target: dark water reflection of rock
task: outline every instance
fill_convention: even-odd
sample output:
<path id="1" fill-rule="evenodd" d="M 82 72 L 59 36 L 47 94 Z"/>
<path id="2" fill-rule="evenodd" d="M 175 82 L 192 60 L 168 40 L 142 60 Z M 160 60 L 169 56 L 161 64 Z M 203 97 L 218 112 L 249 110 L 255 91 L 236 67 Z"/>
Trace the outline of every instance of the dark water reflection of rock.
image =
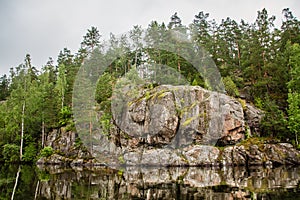
<path id="1" fill-rule="evenodd" d="M 81 167 L 74 170 L 66 170 L 50 168 L 46 169 L 51 175 L 49 181 L 41 182 L 39 189 L 39 196 L 49 199 L 66 198 L 82 199 L 80 198 L 103 199 L 255 199 L 259 198 L 270 199 L 277 194 L 282 197 L 290 189 L 297 192 L 298 185 L 300 178 L 300 168 L 284 168 L 282 167 L 273 169 L 259 168 L 248 169 L 244 168 L 225 168 L 221 169 L 199 168 L 126 168 L 121 171 L 115 171 L 107 168 L 84 170 Z M 300 197 L 300 193 L 296 194 Z"/>
<path id="2" fill-rule="evenodd" d="M 136 168 L 130 167 L 118 171 L 108 168 L 61 168 L 56 166 L 48 167 L 41 167 L 35 170 L 29 166 L 22 166 L 21 174 L 15 199 L 118 199 L 223 199 L 300 199 L 300 190 L 299 186 L 300 174 L 300 168 L 290 167 L 282 167 L 271 169 L 258 167 L 249 169 L 243 168 L 224 168 L 220 169 L 206 168 Z M 14 177 L 10 178 L 5 184 L 4 178 L 11 175 L 12 170 L 5 174 L 4 166 L 1 167 L 0 192 L 1 194 L 0 199 L 7 199 L 14 186 Z M 4 191 L 7 196 L 2 196 Z"/>

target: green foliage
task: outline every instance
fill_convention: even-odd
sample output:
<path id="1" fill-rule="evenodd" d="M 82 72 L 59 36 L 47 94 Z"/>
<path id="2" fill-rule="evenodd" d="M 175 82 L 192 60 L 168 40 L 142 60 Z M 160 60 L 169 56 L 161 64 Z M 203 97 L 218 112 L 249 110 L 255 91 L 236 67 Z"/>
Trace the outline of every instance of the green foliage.
<path id="1" fill-rule="evenodd" d="M 198 86 L 199 85 L 197 80 L 195 79 L 193 80 L 191 85 L 194 86 Z"/>
<path id="2" fill-rule="evenodd" d="M 79 138 L 81 137 L 77 137 L 75 140 L 75 145 L 74 143 L 75 148 L 78 148 L 83 145 L 83 143 L 81 139 Z"/>
<path id="3" fill-rule="evenodd" d="M 238 98 L 238 100 L 240 103 L 242 107 L 244 112 L 247 110 L 247 105 L 245 100 L 240 98 Z"/>
<path id="4" fill-rule="evenodd" d="M 285 140 L 288 138 L 287 122 L 286 117 L 283 111 L 279 109 L 275 102 L 269 99 L 265 99 L 263 105 L 263 109 L 265 113 L 261 123 L 262 135 L 263 136 L 267 137 L 271 136 L 272 137 L 276 137 Z"/>
<path id="5" fill-rule="evenodd" d="M 105 135 L 110 135 L 111 123 L 112 116 L 111 112 L 104 112 L 101 117 L 100 120 L 100 124 L 102 129 L 102 133 Z"/>
<path id="6" fill-rule="evenodd" d="M 2 154 L 5 161 L 11 162 L 15 162 L 19 161 L 20 156 L 19 158 L 20 147 L 18 145 L 12 144 L 5 144 L 3 147 Z"/>
<path id="7" fill-rule="evenodd" d="M 120 163 L 121 164 L 125 164 L 125 160 L 123 156 L 119 156 L 118 159 Z"/>
<path id="8" fill-rule="evenodd" d="M 110 107 L 110 99 L 112 95 L 112 89 L 115 81 L 113 76 L 109 73 L 105 73 L 101 75 L 102 76 L 98 79 L 95 96 L 95 100 L 101 105 L 102 109 L 108 110 Z"/>
<path id="9" fill-rule="evenodd" d="M 251 131 L 249 126 L 247 124 L 245 127 L 245 138 L 246 140 L 250 138 L 251 136 Z"/>
<path id="10" fill-rule="evenodd" d="M 288 95 L 288 104 L 289 102 L 288 114 L 289 118 L 288 119 L 288 127 L 289 129 L 295 136 L 296 143 L 298 143 L 298 139 L 300 135 L 300 94 L 296 92 L 290 92 Z"/>
<path id="11" fill-rule="evenodd" d="M 259 108 L 265 111 L 265 116 L 262 122 L 262 135 L 294 140 L 298 144 L 299 129 L 300 59 L 300 23 L 288 8 L 283 10 L 283 19 L 281 28 L 274 28 L 274 17 L 269 15 L 266 9 L 259 10 L 255 22 L 249 23 L 242 20 L 240 24 L 229 18 L 222 20 L 219 24 L 215 21 L 210 19 L 208 13 L 201 12 L 196 15 L 192 23 L 188 26 L 183 25 L 179 16 L 175 13 L 172 17 L 168 27 L 155 21 L 151 22 L 147 30 L 143 31 L 140 26 L 134 26 L 129 35 L 117 38 L 111 33 L 109 41 L 110 46 L 106 53 L 101 47 L 101 35 L 96 27 L 91 27 L 83 38 L 80 49 L 74 54 L 66 47 L 59 53 L 56 67 L 52 58 L 40 72 L 32 65 L 30 54 L 26 55 L 23 63 L 16 67 L 11 69 L 9 76 L 4 75 L 0 77 L 0 144 L 1 156 L 8 161 L 19 161 L 20 132 L 24 121 L 24 153 L 23 157 L 25 161 L 32 161 L 40 143 L 42 130 L 46 132 L 59 126 L 66 126 L 66 131 L 75 130 L 71 109 L 74 82 L 79 68 L 84 63 L 97 67 L 103 63 L 98 63 L 98 55 L 105 58 L 100 61 L 112 59 L 112 52 L 117 52 L 120 56 L 111 63 L 104 73 L 98 70 L 103 75 L 99 78 L 89 71 L 85 72 L 98 80 L 95 93 L 95 99 L 99 105 L 101 111 L 100 126 L 105 130 L 105 134 L 109 134 L 111 123 L 111 103 L 115 103 L 114 110 L 120 111 L 124 102 L 132 102 L 134 98 L 141 96 L 141 88 L 148 84 L 150 90 L 158 84 L 186 84 L 186 80 L 192 85 L 198 85 L 210 88 L 204 76 L 210 74 L 210 68 L 204 68 L 201 74 L 192 64 L 187 62 L 189 53 L 181 50 L 191 46 L 191 50 L 198 52 L 197 44 L 207 50 L 220 70 L 227 93 L 233 96 L 243 96 L 247 102 L 252 102 Z M 168 44 L 162 43 L 168 36 L 168 28 L 184 33 L 189 33 L 193 45 L 173 40 Z M 91 98 L 86 95 L 91 87 L 90 83 L 84 80 L 80 83 L 83 88 L 81 97 Z M 82 120 L 90 124 L 92 116 L 90 110 L 82 110 L 84 116 L 89 115 Z M 145 98 L 162 97 L 165 94 L 152 94 L 146 90 Z M 186 110 L 176 107 L 179 116 Z M 142 48 L 142 38 L 150 48 Z M 156 48 L 165 45 L 165 49 L 173 49 L 173 52 Z M 209 67 L 212 63 L 203 63 Z M 135 47 L 133 51 L 129 51 L 131 47 Z M 179 50 L 184 55 L 178 55 Z M 21 110 L 25 104 L 25 111 Z M 140 78 L 141 73 L 144 79 Z M 152 72 L 147 74 L 147 70 Z M 93 104 L 93 99 L 89 102 Z"/>
<path id="12" fill-rule="evenodd" d="M 72 112 L 70 107 L 66 106 L 65 106 L 60 110 L 59 117 L 59 123 L 61 126 L 65 126 L 65 125 L 73 123 L 72 120 Z"/>
<path id="13" fill-rule="evenodd" d="M 228 95 L 232 96 L 237 97 L 240 95 L 238 89 L 236 85 L 232 80 L 230 76 L 225 76 L 227 77 L 222 78 L 223 84 L 224 82 L 225 90 L 227 91 Z"/>
<path id="14" fill-rule="evenodd" d="M 63 64 L 62 64 L 58 67 L 59 71 L 58 76 L 56 87 L 57 88 L 55 88 L 60 98 L 61 109 L 65 104 L 66 93 L 67 87 L 67 81 L 66 66 Z"/>
<path id="15" fill-rule="evenodd" d="M 263 103 L 262 99 L 258 97 L 259 98 L 255 98 L 255 102 L 254 103 L 257 108 L 262 109 L 263 109 Z"/>
<path id="16" fill-rule="evenodd" d="M 249 149 L 252 145 L 256 145 L 260 148 L 262 148 L 265 143 L 268 143 L 269 140 L 272 140 L 272 138 L 266 137 L 251 137 L 249 138 L 244 140 L 237 145 L 242 145 L 247 149 Z"/>
<path id="17" fill-rule="evenodd" d="M 49 172 L 44 171 L 40 170 L 38 172 L 38 179 L 42 182 L 46 182 L 50 180 L 50 176 Z"/>
<path id="18" fill-rule="evenodd" d="M 287 85 L 289 90 L 288 95 L 288 127 L 289 129 L 295 136 L 296 145 L 298 146 L 299 144 L 298 139 L 300 135 L 300 48 L 299 44 L 295 44 L 291 46 L 292 45 L 288 44 L 288 49 L 290 53 L 290 55 L 289 64 L 291 68 L 290 71 L 290 80 Z"/>
<path id="19" fill-rule="evenodd" d="M 132 66 L 132 67 L 128 72 L 125 77 L 126 77 L 127 81 L 129 81 L 133 84 L 135 85 L 139 85 L 144 83 L 144 81 L 139 77 L 138 72 L 136 68 L 136 66 Z"/>
<path id="20" fill-rule="evenodd" d="M 54 152 L 53 148 L 51 146 L 47 146 L 43 148 L 40 152 L 40 156 L 42 157 L 46 157 L 46 158 L 52 155 Z"/>
<path id="21" fill-rule="evenodd" d="M 34 143 L 30 143 L 29 145 L 25 147 L 24 155 L 23 156 L 22 160 L 26 162 L 33 162 L 35 160 L 37 153 L 37 149 L 35 144 Z"/>
<path id="22" fill-rule="evenodd" d="M 83 37 L 84 39 L 81 44 L 83 49 L 87 52 L 90 53 L 97 47 L 100 45 L 100 38 L 101 36 L 98 29 L 95 27 L 91 27 L 91 29 L 88 29 L 88 30 L 87 34 Z"/>
<path id="23" fill-rule="evenodd" d="M 9 81 L 6 75 L 2 75 L 4 76 L 0 77 L 0 101 L 2 101 L 6 99 L 9 95 Z"/>

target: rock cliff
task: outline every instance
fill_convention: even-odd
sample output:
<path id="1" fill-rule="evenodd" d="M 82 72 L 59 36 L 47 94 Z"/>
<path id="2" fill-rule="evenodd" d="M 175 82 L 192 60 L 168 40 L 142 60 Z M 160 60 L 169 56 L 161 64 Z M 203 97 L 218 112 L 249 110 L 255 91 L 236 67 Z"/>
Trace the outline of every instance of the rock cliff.
<path id="1" fill-rule="evenodd" d="M 47 164 L 68 165 L 74 166 L 77 165 L 89 164 L 95 161 L 91 154 L 87 149 L 87 148 L 83 146 L 78 137 L 75 131 L 67 131 L 64 126 L 63 128 L 55 129 L 46 135 L 45 146 L 53 148 L 53 154 L 48 157 L 44 157 L 40 158 L 37 162 L 39 164 Z"/>
<path id="2" fill-rule="evenodd" d="M 300 152 L 292 147 L 292 145 L 286 143 L 268 144 L 260 143 L 262 144 L 253 144 L 229 146 L 222 149 L 216 147 L 203 145 L 195 145 L 178 150 L 164 149 L 153 149 L 144 151 L 141 156 L 139 152 L 130 152 L 123 155 L 127 165 L 158 166 L 251 166 L 255 165 L 266 166 L 293 165 L 300 165 Z"/>
<path id="3" fill-rule="evenodd" d="M 251 135 L 251 130 L 256 133 L 259 132 L 259 123 L 262 115 L 261 111 L 246 103 L 241 100 L 239 101 L 224 94 L 219 93 L 206 90 L 198 86 L 176 86 L 162 85 L 150 90 L 144 90 L 134 97 L 124 94 L 123 98 L 126 101 L 118 102 L 118 106 L 113 106 L 114 121 L 116 126 L 123 132 L 123 135 L 117 135 L 113 133 L 115 137 L 119 139 L 121 147 L 129 148 L 128 146 L 135 148 L 139 143 L 143 143 L 143 146 L 161 147 L 167 145 L 177 148 L 184 147 L 195 144 L 214 145 L 223 146 L 240 142 L 245 138 L 245 134 Z"/>
<path id="4" fill-rule="evenodd" d="M 236 166 L 265 165 L 300 165 L 300 152 L 294 149 L 292 145 L 284 143 L 275 143 L 271 144 L 267 142 L 253 139 L 244 140 L 245 136 L 260 135 L 259 126 L 262 112 L 251 105 L 223 94 L 206 90 L 198 86 L 173 86 L 163 85 L 150 89 L 139 90 L 135 95 L 127 93 L 122 94 L 122 97 L 112 102 L 113 108 L 113 116 L 109 140 L 114 146 L 117 156 L 104 156 L 110 159 L 102 159 L 105 152 L 101 151 L 102 146 L 96 143 L 91 147 L 95 150 L 90 153 L 81 145 L 76 144 L 76 133 L 69 131 L 54 131 L 48 135 L 46 145 L 50 146 L 55 150 L 55 154 L 47 158 L 41 158 L 38 163 L 60 164 L 65 163 L 73 165 L 93 164 L 118 165 L 185 166 L 225 166 L 232 165 Z M 100 138 L 101 131 L 95 138 Z M 100 160 L 97 154 L 101 154 Z"/>

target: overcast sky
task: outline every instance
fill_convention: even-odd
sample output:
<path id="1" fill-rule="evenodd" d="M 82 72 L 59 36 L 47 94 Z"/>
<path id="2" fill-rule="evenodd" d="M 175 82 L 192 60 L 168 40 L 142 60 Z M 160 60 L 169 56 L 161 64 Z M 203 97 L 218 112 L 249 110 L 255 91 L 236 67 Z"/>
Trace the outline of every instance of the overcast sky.
<path id="1" fill-rule="evenodd" d="M 295 16 L 299 19 L 300 13 L 300 0 L 250 0 L 248 1 L 238 0 L 135 0 L 28 0 L 0 0 L 0 75 L 8 72 L 10 67 L 15 67 L 22 63 L 27 53 L 31 55 L 33 65 L 39 68 L 44 65 L 50 56 L 56 61 L 58 52 L 67 46 L 74 54 L 80 46 L 83 36 L 91 26 L 96 26 L 100 31 L 104 38 L 108 38 L 110 32 L 118 35 L 128 31 L 135 25 L 140 25 L 145 29 L 151 21 L 156 20 L 161 23 L 162 22 L 168 23 L 172 14 L 176 12 L 182 20 L 183 24 L 187 25 L 191 23 L 195 15 L 202 11 L 210 13 L 210 19 L 215 19 L 219 21 L 224 18 L 229 17 L 238 21 L 243 19 L 251 23 L 255 21 L 257 15 L 257 11 L 266 8 L 269 14 L 276 16 L 276 24 L 279 25 L 282 19 L 281 13 L 283 8 L 290 8 Z"/>

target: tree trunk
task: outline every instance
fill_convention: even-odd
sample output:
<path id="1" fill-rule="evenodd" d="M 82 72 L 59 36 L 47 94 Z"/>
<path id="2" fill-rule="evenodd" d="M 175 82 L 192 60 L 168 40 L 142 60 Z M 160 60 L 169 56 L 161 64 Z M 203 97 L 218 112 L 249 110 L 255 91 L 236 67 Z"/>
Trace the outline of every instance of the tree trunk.
<path id="1" fill-rule="evenodd" d="M 14 199 L 15 192 L 17 187 L 19 176 L 21 170 L 21 166 L 19 165 L 18 171 L 16 176 L 15 183 L 12 194 L 11 199 L 12 200 Z"/>
<path id="2" fill-rule="evenodd" d="M 61 107 L 63 110 L 64 104 L 64 91 L 61 98 L 62 103 L 61 101 Z"/>
<path id="3" fill-rule="evenodd" d="M 44 148 L 45 136 L 45 124 L 43 120 L 42 125 L 42 148 Z"/>
<path id="4" fill-rule="evenodd" d="M 137 50 L 136 48 L 135 57 L 135 66 L 137 69 Z"/>
<path id="5" fill-rule="evenodd" d="M 89 127 L 90 138 L 91 144 L 91 154 L 93 154 L 93 141 L 92 138 L 93 140 L 92 133 L 92 122 L 90 118 Z"/>
<path id="6" fill-rule="evenodd" d="M 23 146 L 24 130 L 24 125 L 25 109 L 25 100 L 22 107 L 22 115 L 21 130 L 21 135 L 20 150 L 20 161 L 22 161 L 23 151 Z"/>
<path id="7" fill-rule="evenodd" d="M 36 200 L 38 196 L 39 186 L 40 181 L 38 181 L 36 187 L 34 200 Z"/>

